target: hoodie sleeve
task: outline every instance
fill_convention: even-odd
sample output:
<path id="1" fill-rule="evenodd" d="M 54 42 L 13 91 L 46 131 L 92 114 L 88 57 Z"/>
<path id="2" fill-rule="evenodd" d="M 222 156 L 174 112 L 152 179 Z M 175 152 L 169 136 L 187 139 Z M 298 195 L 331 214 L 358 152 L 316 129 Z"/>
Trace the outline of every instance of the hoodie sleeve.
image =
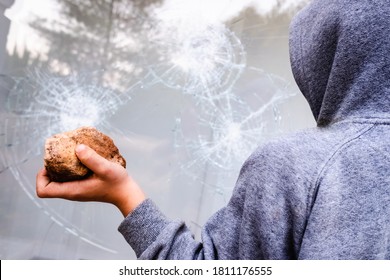
<path id="1" fill-rule="evenodd" d="M 191 234 L 183 222 L 179 221 L 172 221 L 167 219 L 164 215 L 157 207 L 151 199 L 147 199 L 132 212 L 125 219 L 120 225 L 118 229 L 123 236 L 136 253 L 137 258 L 142 259 L 195 259 L 199 258 L 199 252 L 201 248 L 201 244 L 197 242 L 193 239 Z"/>
<path id="2" fill-rule="evenodd" d="M 118 229 L 133 249 L 139 259 L 238 259 L 238 244 L 239 226 L 242 214 L 240 215 L 242 203 L 238 203 L 237 194 L 231 198 L 230 204 L 217 212 L 207 223 L 202 230 L 202 242 L 196 241 L 184 222 L 180 221 L 169 220 L 157 207 L 151 199 L 146 200 L 124 219 Z"/>
<path id="3" fill-rule="evenodd" d="M 287 147 L 279 144 L 275 145 L 267 145 L 256 152 L 248 159 L 242 168 L 230 201 L 226 206 L 214 214 L 203 227 L 201 242 L 196 241 L 184 223 L 167 219 L 150 199 L 145 201 L 124 220 L 120 226 L 119 230 L 134 250 L 138 258 L 143 259 L 291 259 L 297 258 L 307 214 L 307 192 L 302 190 L 304 177 L 293 156 L 294 152 Z"/>

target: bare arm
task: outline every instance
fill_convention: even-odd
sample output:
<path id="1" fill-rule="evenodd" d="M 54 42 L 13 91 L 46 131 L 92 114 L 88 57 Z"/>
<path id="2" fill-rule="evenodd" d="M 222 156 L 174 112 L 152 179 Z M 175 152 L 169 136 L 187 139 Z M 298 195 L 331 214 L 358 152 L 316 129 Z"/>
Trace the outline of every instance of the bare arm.
<path id="1" fill-rule="evenodd" d="M 83 180 L 62 183 L 56 182 L 51 182 L 47 175 L 46 168 L 39 171 L 36 177 L 36 191 L 38 196 L 42 198 L 61 198 L 76 201 L 94 201 L 110 203 L 116 206 L 125 217 L 131 212 L 140 204 L 145 200 L 145 195 L 135 181 L 131 178 L 123 167 L 115 163 L 109 161 L 103 158 L 90 148 L 84 145 L 80 145 L 76 147 L 76 155 L 85 166 L 92 170 L 93 175 Z"/>

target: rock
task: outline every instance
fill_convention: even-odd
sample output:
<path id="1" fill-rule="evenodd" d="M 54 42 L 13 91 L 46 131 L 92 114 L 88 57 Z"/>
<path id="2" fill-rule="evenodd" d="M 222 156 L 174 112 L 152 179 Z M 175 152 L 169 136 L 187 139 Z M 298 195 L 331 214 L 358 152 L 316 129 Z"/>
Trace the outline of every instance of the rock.
<path id="1" fill-rule="evenodd" d="M 108 160 L 119 164 L 126 168 L 126 161 L 120 154 L 118 149 L 111 138 L 96 129 L 92 127 L 81 127 L 75 130 L 63 133 L 57 134 L 46 140 L 45 147 L 44 164 L 49 177 L 52 181 L 61 182 L 84 179 L 92 174 L 92 171 L 80 162 L 75 153 L 75 149 L 78 144 L 84 144 L 92 148 L 100 155 Z"/>

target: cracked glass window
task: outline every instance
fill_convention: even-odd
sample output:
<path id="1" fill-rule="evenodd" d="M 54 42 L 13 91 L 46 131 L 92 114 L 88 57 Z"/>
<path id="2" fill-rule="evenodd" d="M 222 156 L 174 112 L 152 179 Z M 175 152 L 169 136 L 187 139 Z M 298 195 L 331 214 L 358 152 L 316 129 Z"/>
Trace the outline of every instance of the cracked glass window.
<path id="1" fill-rule="evenodd" d="M 302 0 L 269 1 L 239 0 L 213 1 L 193 0 L 189 1 L 167 0 L 48 0 L 36 1 L 18 0 L 0 0 L 0 225 L 0 258 L 5 259 L 130 259 L 136 257 L 117 230 L 123 216 L 112 206 L 98 203 L 78 203 L 56 199 L 48 200 L 38 199 L 35 194 L 35 174 L 43 165 L 43 148 L 45 139 L 53 135 L 83 126 L 94 126 L 112 138 L 127 161 L 127 170 L 169 217 L 184 220 L 199 239 L 201 227 L 212 214 L 228 202 L 241 166 L 247 157 L 263 142 L 284 133 L 314 124 L 310 111 L 294 83 L 289 65 L 288 46 L 288 28 L 292 15 L 306 3 Z"/>

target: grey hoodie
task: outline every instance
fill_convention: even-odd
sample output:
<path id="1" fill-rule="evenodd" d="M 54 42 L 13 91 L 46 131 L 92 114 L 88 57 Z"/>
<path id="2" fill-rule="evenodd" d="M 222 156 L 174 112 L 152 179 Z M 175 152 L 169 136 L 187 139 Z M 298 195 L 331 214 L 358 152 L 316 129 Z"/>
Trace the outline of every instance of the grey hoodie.
<path id="1" fill-rule="evenodd" d="M 203 227 L 201 242 L 195 241 L 184 222 L 168 220 L 149 198 L 137 208 L 119 225 L 119 229 L 140 259 L 390 259 L 390 42 L 390 2 L 386 0 L 315 0 L 295 17 L 291 25 L 290 50 L 293 73 L 299 87 L 309 103 L 318 125 L 314 128 L 305 130 L 272 141 L 258 148 L 243 165 L 232 196 L 228 204 L 212 216 Z"/>

